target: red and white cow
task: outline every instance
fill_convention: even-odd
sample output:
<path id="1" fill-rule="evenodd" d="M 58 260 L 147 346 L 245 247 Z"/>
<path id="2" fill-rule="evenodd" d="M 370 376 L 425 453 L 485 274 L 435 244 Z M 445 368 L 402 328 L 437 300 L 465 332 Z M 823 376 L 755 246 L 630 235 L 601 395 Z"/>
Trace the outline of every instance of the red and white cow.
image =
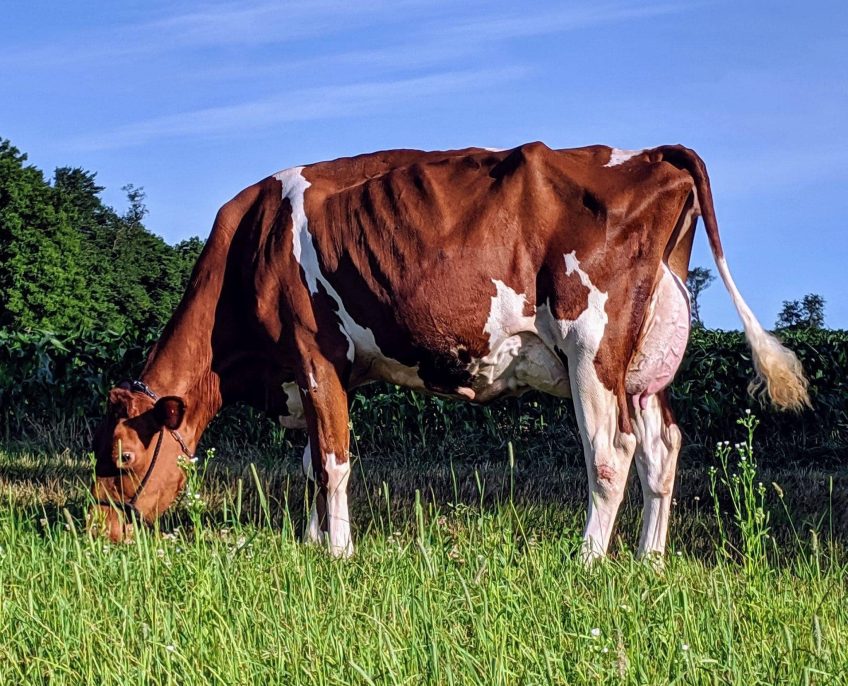
<path id="1" fill-rule="evenodd" d="M 663 393 L 684 355 L 691 320 L 685 282 L 697 217 L 702 216 L 718 270 L 741 317 L 753 355 L 757 387 L 763 387 L 777 407 L 797 409 L 808 402 L 805 381 L 797 358 L 761 327 L 735 287 L 723 255 L 706 168 L 694 152 L 678 145 L 631 152 L 598 146 L 558 151 L 534 142 L 510 150 L 388 151 L 287 169 L 244 190 L 222 208 L 181 303 L 149 357 L 140 379 L 111 390 L 108 416 L 98 433 L 96 494 L 114 539 L 123 536 L 129 511 L 150 522 L 173 502 L 184 482 L 176 458 L 195 447 L 209 421 L 224 404 L 242 400 L 309 430 L 305 469 L 318 486 L 307 535 L 340 556 L 352 554 L 346 490 L 349 476 L 348 393 L 375 379 L 479 403 L 534 389 L 573 399 L 584 447 L 590 490 L 583 551 L 588 558 L 605 554 L 634 455 L 645 498 L 639 554 L 664 552 L 671 495 L 681 437 Z"/>

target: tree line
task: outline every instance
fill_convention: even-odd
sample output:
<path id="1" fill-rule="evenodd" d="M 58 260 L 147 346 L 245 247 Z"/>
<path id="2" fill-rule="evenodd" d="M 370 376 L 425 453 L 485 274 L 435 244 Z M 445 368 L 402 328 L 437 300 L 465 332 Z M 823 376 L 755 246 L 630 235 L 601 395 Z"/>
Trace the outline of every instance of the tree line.
<path id="1" fill-rule="evenodd" d="M 73 167 L 58 167 L 49 180 L 42 171 L 27 163 L 27 156 L 8 141 L 0 138 L 0 331 L 45 330 L 63 336 L 127 333 L 142 336 L 162 328 L 177 305 L 204 242 L 194 237 L 171 246 L 146 228 L 143 222 L 146 212 L 143 190 L 130 185 L 124 187 L 129 205 L 123 213 L 105 204 L 99 195 L 105 189 L 97 184 L 96 173 Z"/>

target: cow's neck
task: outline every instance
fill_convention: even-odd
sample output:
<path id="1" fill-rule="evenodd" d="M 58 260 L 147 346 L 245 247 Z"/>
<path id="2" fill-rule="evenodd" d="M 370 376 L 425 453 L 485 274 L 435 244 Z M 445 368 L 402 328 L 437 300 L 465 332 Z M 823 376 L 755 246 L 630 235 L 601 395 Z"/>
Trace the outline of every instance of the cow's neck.
<path id="1" fill-rule="evenodd" d="M 141 379 L 160 396 L 173 395 L 183 398 L 186 405 L 186 417 L 182 431 L 187 442 L 195 449 L 202 433 L 223 404 L 219 376 L 213 370 L 213 328 L 215 323 L 216 309 L 223 283 L 222 259 L 216 259 L 215 251 L 207 249 L 196 267 L 185 295 L 149 356 Z"/>
<path id="2" fill-rule="evenodd" d="M 189 340 L 187 332 L 178 331 L 164 335 L 151 353 L 141 379 L 159 396 L 178 396 L 184 400 L 186 407 L 186 416 L 182 432 L 185 439 L 194 450 L 201 435 L 222 404 L 218 376 L 211 371 L 211 350 L 201 342 Z"/>

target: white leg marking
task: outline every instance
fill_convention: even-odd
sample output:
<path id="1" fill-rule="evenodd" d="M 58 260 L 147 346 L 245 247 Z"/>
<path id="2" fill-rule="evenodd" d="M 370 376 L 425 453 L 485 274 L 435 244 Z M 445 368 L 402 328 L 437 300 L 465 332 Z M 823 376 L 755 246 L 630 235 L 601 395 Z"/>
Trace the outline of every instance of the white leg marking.
<path id="1" fill-rule="evenodd" d="M 618 406 L 616 396 L 601 383 L 594 368 L 594 357 L 583 356 L 572 364 L 569 356 L 569 373 L 572 383 L 576 414 L 583 442 L 589 486 L 589 500 L 586 526 L 583 539 L 583 558 L 588 563 L 605 555 L 609 546 L 616 517 L 625 489 L 629 470 L 637 440 L 633 435 L 621 433 L 618 428 Z"/>
<path id="2" fill-rule="evenodd" d="M 318 519 L 317 508 L 317 494 L 313 498 L 310 513 L 309 522 L 305 534 L 306 541 L 310 543 L 320 544 L 323 539 Z M 312 463 L 311 446 L 308 440 L 302 459 L 303 471 L 307 479 L 314 481 L 314 475 Z"/>
<path id="3" fill-rule="evenodd" d="M 585 561 L 590 562 L 606 554 L 619 506 L 623 496 L 636 441 L 634 436 L 622 433 L 618 429 L 618 402 L 612 390 L 606 388 L 598 377 L 594 363 L 608 320 L 605 310 L 608 294 L 601 292 L 591 281 L 587 273 L 581 269 L 575 251 L 563 256 L 567 275 L 576 273 L 589 292 L 586 309 L 574 320 L 556 320 L 562 348 L 568 359 L 572 394 L 584 449 L 589 487 L 589 497 L 586 528 L 584 532 L 583 555 Z"/>
<path id="4" fill-rule="evenodd" d="M 350 473 L 350 465 L 349 461 L 339 464 L 334 453 L 327 453 L 325 460 L 325 467 L 328 477 L 328 486 L 327 507 L 329 530 L 329 548 L 332 555 L 339 557 L 350 557 L 353 553 L 353 545 L 351 537 L 350 524 L 347 496 L 347 485 Z"/>
<path id="5" fill-rule="evenodd" d="M 681 446 L 682 438 L 678 427 L 674 424 L 668 426 L 664 425 L 660 403 L 656 396 L 650 396 L 645 409 L 635 408 L 634 428 L 637 435 L 636 464 L 643 493 L 643 519 L 641 535 L 637 554 L 641 557 L 651 555 L 663 555 L 665 551 L 672 494 L 677 458 Z"/>

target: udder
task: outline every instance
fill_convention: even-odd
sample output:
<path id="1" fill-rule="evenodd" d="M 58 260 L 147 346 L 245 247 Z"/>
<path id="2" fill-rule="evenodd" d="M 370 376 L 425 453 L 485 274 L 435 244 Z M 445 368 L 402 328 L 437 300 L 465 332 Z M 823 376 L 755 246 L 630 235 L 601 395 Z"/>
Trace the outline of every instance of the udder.
<path id="1" fill-rule="evenodd" d="M 690 328 L 690 307 L 688 293 L 682 281 L 663 263 L 661 277 L 650 300 L 648 314 L 644 323 L 637 350 L 630 363 L 626 377 L 626 390 L 644 409 L 648 397 L 666 387 L 672 380 L 684 355 Z"/>

